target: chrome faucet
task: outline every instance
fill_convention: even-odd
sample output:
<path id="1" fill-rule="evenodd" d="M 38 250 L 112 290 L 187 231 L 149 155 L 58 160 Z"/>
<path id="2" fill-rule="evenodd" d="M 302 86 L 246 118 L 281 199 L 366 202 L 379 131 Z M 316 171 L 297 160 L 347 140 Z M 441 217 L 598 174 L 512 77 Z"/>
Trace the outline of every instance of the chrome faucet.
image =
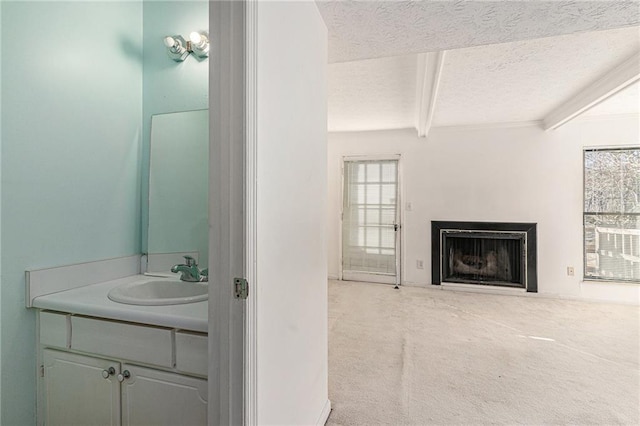
<path id="1" fill-rule="evenodd" d="M 180 280 L 188 282 L 208 281 L 208 269 L 201 271 L 199 269 L 195 259 L 190 256 L 186 255 L 182 257 L 184 257 L 186 262 L 185 264 L 178 264 L 171 267 L 171 273 L 180 273 Z"/>

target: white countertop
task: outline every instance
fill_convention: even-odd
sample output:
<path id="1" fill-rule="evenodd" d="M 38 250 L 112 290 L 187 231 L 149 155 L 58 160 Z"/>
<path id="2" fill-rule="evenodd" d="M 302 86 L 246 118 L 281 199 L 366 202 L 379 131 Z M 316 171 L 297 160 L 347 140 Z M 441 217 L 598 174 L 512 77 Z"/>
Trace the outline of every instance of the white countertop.
<path id="1" fill-rule="evenodd" d="M 85 286 L 36 297 L 33 301 L 33 307 L 37 308 L 123 321 L 208 333 L 208 301 L 175 305 L 152 306 L 132 305 L 115 302 L 107 297 L 108 292 L 113 288 L 121 285 L 149 279 L 149 276 L 135 275 L 124 278 Z"/>

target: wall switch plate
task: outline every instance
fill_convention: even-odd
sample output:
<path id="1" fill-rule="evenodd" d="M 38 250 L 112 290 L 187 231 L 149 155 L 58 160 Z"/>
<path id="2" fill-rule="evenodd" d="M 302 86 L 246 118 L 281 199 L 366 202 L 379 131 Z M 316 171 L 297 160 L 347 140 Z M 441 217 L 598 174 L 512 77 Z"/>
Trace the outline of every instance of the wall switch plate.
<path id="1" fill-rule="evenodd" d="M 568 267 L 567 268 L 567 275 L 570 276 L 574 276 L 575 273 L 574 268 L 575 267 L 570 266 Z"/>
<path id="2" fill-rule="evenodd" d="M 416 264 L 417 269 L 424 269 L 424 261 L 422 260 L 418 260 L 417 259 Z"/>

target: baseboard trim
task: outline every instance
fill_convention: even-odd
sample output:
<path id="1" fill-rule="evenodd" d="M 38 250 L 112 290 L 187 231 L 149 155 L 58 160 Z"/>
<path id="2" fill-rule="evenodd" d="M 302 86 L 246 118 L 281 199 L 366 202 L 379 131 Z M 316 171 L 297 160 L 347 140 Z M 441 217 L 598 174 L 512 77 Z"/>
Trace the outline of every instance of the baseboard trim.
<path id="1" fill-rule="evenodd" d="M 401 286 L 413 287 L 426 288 L 430 286 L 431 285 L 424 282 L 419 282 L 405 281 L 401 283 Z"/>
<path id="2" fill-rule="evenodd" d="M 331 410 L 331 401 L 327 399 L 327 400 L 321 413 L 316 424 L 319 426 L 324 426 L 328 420 Z"/>

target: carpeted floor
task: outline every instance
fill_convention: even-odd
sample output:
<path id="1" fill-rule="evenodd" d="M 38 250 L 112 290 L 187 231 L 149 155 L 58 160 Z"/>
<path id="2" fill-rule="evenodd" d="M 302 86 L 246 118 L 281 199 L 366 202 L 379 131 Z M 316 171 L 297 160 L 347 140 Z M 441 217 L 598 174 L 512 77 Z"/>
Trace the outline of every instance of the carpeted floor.
<path id="1" fill-rule="evenodd" d="M 405 287 L 398 290 L 386 285 L 332 281 L 329 285 L 329 394 L 333 409 L 327 425 L 519 424 L 640 424 L 640 311 L 639 307 L 531 297 L 508 296 Z"/>

